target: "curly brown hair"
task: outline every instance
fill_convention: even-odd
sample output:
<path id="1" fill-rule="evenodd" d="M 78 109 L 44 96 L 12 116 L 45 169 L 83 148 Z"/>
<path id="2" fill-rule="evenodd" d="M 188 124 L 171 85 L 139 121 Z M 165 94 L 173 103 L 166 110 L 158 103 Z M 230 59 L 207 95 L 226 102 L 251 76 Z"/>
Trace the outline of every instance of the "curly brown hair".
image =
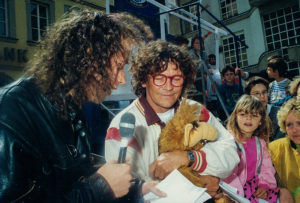
<path id="1" fill-rule="evenodd" d="M 111 67 L 110 58 L 120 52 L 122 56 L 127 62 L 130 51 L 124 44 L 124 39 L 131 44 L 141 44 L 143 40 L 153 37 L 152 30 L 140 20 L 127 13 L 105 14 L 99 11 L 84 10 L 82 11 L 74 11 L 64 15 L 62 19 L 46 29 L 47 30 L 44 39 L 39 43 L 39 47 L 33 58 L 28 65 L 27 75 L 32 76 L 34 80 L 44 94 L 48 97 L 51 102 L 57 106 L 63 117 L 71 110 L 82 107 L 83 103 L 87 101 L 87 96 L 86 87 L 92 78 L 93 70 L 102 76 L 102 82 L 101 87 L 105 92 L 110 91 L 112 87 L 108 71 Z"/>
<path id="2" fill-rule="evenodd" d="M 145 95 L 146 89 L 141 85 L 147 82 L 148 76 L 157 73 L 161 73 L 167 69 L 167 64 L 170 60 L 175 63 L 185 77 L 185 79 L 182 90 L 181 96 L 183 96 L 186 92 L 194 83 L 197 69 L 196 68 L 196 63 L 186 49 L 183 48 L 171 43 L 159 40 L 155 41 L 152 41 L 145 45 L 141 47 L 132 54 L 130 61 L 130 71 L 133 75 L 132 76 L 132 83 L 134 92 L 138 96 Z"/>
<path id="3" fill-rule="evenodd" d="M 258 128 L 254 131 L 253 136 L 256 136 L 263 139 L 268 143 L 269 141 L 269 137 L 271 129 L 271 122 L 269 116 L 268 116 L 265 108 L 258 98 L 257 98 L 253 96 L 244 94 L 237 102 L 234 110 L 228 119 L 227 125 L 227 129 L 231 132 L 232 132 L 235 137 L 236 141 L 240 143 L 244 143 L 246 138 L 243 135 L 238 125 L 237 118 L 237 114 L 243 110 L 246 114 L 251 113 L 257 113 L 262 116 L 261 117 L 261 123 Z"/>

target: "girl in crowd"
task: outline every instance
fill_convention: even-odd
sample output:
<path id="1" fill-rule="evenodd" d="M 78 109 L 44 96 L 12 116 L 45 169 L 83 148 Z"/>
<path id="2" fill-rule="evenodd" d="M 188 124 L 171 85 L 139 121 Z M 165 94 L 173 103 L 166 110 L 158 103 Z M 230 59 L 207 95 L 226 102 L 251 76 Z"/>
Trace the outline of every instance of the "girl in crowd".
<path id="1" fill-rule="evenodd" d="M 278 124 L 277 117 L 277 113 L 280 108 L 280 107 L 269 104 L 268 105 L 269 98 L 268 94 L 269 88 L 269 82 L 263 78 L 258 76 L 253 76 L 246 82 L 244 91 L 245 93 L 246 94 L 254 96 L 260 100 L 265 107 L 267 111 L 267 114 L 270 118 L 272 123 L 271 128 L 272 129 L 270 134 L 269 139 L 270 142 L 276 139 L 280 138 L 285 137 L 285 134 L 281 132 L 279 127 Z"/>
<path id="2" fill-rule="evenodd" d="M 270 132 L 270 119 L 266 114 L 266 110 L 263 104 L 256 97 L 249 95 L 243 95 L 238 101 L 233 112 L 229 118 L 227 125 L 228 130 L 234 135 L 237 145 L 238 151 L 240 158 L 240 162 L 237 167 L 233 170 L 232 174 L 223 181 L 238 189 L 238 194 L 250 200 L 251 203 L 258 202 L 262 199 L 268 202 L 277 202 L 277 198 L 279 194 L 279 189 L 277 188 L 275 176 L 275 170 L 273 167 L 271 159 L 268 153 L 267 145 Z"/>
<path id="3" fill-rule="evenodd" d="M 296 202 L 300 202 L 300 102 L 298 98 L 293 98 L 289 100 L 282 106 L 277 115 L 279 125 L 282 132 L 287 133 L 287 137 L 279 139 L 275 141 L 270 143 L 269 147 L 271 152 L 271 157 L 278 176 L 278 183 L 280 187 L 285 187 L 292 193 L 294 198 Z"/>

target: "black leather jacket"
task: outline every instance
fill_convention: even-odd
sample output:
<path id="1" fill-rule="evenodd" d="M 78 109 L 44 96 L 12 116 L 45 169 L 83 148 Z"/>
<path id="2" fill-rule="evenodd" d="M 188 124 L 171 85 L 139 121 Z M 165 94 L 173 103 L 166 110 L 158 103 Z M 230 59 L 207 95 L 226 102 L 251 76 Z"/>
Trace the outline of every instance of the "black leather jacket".
<path id="1" fill-rule="evenodd" d="M 58 118 L 55 106 L 50 103 L 45 96 L 42 95 L 32 80 L 33 79 L 20 79 L 12 84 L 0 89 L 0 202 L 76 202 L 109 202 L 114 201 L 113 193 L 103 177 L 95 173 L 98 167 L 94 165 L 97 161 L 91 153 L 89 137 L 87 133 L 82 133 L 81 129 L 72 128 L 71 123 Z"/>

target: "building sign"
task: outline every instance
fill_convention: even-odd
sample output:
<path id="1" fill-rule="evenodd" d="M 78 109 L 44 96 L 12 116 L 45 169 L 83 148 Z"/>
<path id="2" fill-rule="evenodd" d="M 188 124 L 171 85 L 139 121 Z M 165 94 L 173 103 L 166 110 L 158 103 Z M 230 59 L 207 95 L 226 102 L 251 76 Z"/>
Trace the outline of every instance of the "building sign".
<path id="1" fill-rule="evenodd" d="M 4 47 L 1 51 L 0 49 L 0 62 L 11 62 L 24 63 L 28 61 L 27 55 L 28 51 L 29 50 L 21 49 L 17 49 L 8 47 Z"/>

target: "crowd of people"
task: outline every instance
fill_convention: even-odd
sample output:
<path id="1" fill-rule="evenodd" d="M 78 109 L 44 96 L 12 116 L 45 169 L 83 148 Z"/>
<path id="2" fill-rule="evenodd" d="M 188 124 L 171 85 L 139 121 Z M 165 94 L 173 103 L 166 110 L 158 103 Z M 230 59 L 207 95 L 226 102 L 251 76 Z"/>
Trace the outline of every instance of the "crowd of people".
<path id="1" fill-rule="evenodd" d="M 220 107 L 220 103 L 215 101 L 211 102 L 211 94 L 207 95 L 207 106 L 216 116 L 227 124 L 227 129 L 234 135 L 239 154 L 240 162 L 233 171 L 232 174 L 223 180 L 231 184 L 236 187 L 241 195 L 246 197 L 253 202 L 257 202 L 257 198 L 261 198 L 271 202 L 276 202 L 278 198 L 282 202 L 292 202 L 293 197 L 296 202 L 300 201 L 300 167 L 299 163 L 300 159 L 300 151 L 298 146 L 296 137 L 300 135 L 300 123 L 296 124 L 300 117 L 296 112 L 299 105 L 300 91 L 300 77 L 296 77 L 291 81 L 287 76 L 287 64 L 281 56 L 276 55 L 268 57 L 266 69 L 257 73 L 245 72 L 241 69 L 227 66 L 220 71 L 222 76 L 222 83 L 217 79 L 211 81 L 207 78 L 207 84 L 215 82 L 221 97 L 216 100 L 222 99 L 225 105 L 226 111 L 230 114 L 229 118 Z M 236 74 L 240 71 L 245 83 L 242 92 L 236 81 Z M 290 121 L 294 131 L 287 131 L 287 115 L 291 110 L 293 113 L 293 120 Z M 294 110 L 288 109 L 292 102 L 295 105 Z M 257 157 L 258 152 L 263 154 L 261 158 Z M 206 87 L 207 92 L 211 91 L 208 85 Z M 207 74 L 216 74 L 209 70 Z M 261 161 L 262 168 L 257 168 Z M 247 133 L 247 127 L 252 130 Z M 209 64 L 216 64 L 209 60 Z M 192 54 L 197 49 L 193 48 Z M 268 121 L 264 125 L 262 121 Z M 288 142 L 284 146 L 282 142 Z M 258 108 L 258 104 L 263 106 Z M 260 150 L 255 147 L 260 146 Z M 273 197 L 275 193 L 278 197 Z"/>
<path id="2" fill-rule="evenodd" d="M 143 195 L 151 192 L 162 198 L 167 194 L 155 187 L 157 183 L 165 178 L 175 169 L 186 166 L 199 175 L 203 182 L 207 192 L 214 201 L 225 197 L 219 186 L 221 180 L 236 188 L 239 194 L 253 203 L 263 200 L 270 202 L 300 202 L 300 77 L 291 81 L 284 76 L 287 69 L 285 61 L 279 56 L 273 56 L 268 59 L 267 75 L 275 80 L 272 83 L 261 77 L 238 70 L 246 80 L 243 93 L 234 81 L 236 70 L 228 66 L 220 72 L 215 67 L 215 58 L 213 54 L 207 56 L 208 74 L 212 74 L 219 81 L 221 74 L 225 83 L 216 84 L 230 116 L 222 118 L 228 123 L 225 128 L 218 118 L 219 114 L 209 110 L 216 107 L 219 98 L 210 90 L 208 108 L 197 101 L 190 99 L 186 100 L 189 105 L 197 105 L 200 110 L 197 114 L 198 120 L 214 127 L 219 134 L 215 141 L 205 142 L 200 150 L 176 150 L 159 154 L 158 140 L 161 132 L 168 121 L 172 120 L 183 99 L 194 84 L 200 71 L 198 67 L 200 41 L 195 37 L 192 41 L 192 50 L 189 51 L 186 45 L 179 46 L 173 43 L 154 39 L 151 29 L 139 19 L 129 14 L 123 13 L 105 14 L 101 12 L 84 10 L 67 13 L 62 20 L 49 27 L 44 38 L 39 45 L 39 49 L 29 63 L 25 75 L 0 89 L 0 202 L 143 202 Z M 89 102 L 99 104 L 120 84 L 126 84 L 124 66 L 128 62 L 132 76 L 132 83 L 137 99 L 113 118 L 107 130 L 105 141 L 105 158 L 94 154 L 90 135 L 91 127 L 85 116 L 84 105 Z M 119 130 L 122 116 L 127 113 L 134 115 L 136 121 L 133 136 L 129 139 L 126 163 L 117 163 L 122 140 Z M 186 40 L 179 41 L 186 44 Z"/>
<path id="3" fill-rule="evenodd" d="M 270 202 L 276 202 L 277 200 L 281 202 L 293 202 L 293 197 L 296 202 L 300 201 L 300 149 L 296 137 L 300 135 L 300 130 L 299 115 L 296 110 L 299 106 L 300 90 L 300 78 L 296 77 L 291 81 L 287 76 L 287 64 L 281 56 L 276 55 L 268 57 L 266 69 L 258 73 L 244 72 L 242 69 L 229 66 L 224 67 L 221 71 L 222 81 L 215 79 L 211 81 L 207 78 L 207 84 L 215 82 L 221 97 L 216 100 L 222 99 L 225 105 L 226 111 L 230 114 L 229 118 L 220 107 L 220 103 L 212 100 L 211 94 L 207 95 L 207 106 L 216 116 L 227 124 L 227 128 L 234 136 L 237 145 L 240 161 L 230 176 L 222 180 L 229 183 L 238 189 L 239 193 L 253 202 L 258 202 L 258 198 L 264 199 Z M 240 71 L 245 83 L 242 92 L 236 81 L 236 74 Z M 293 130 L 289 131 L 286 130 L 287 126 L 286 119 L 292 117 L 289 125 L 293 125 Z M 196 47 L 192 42 L 192 48 L 190 52 L 198 59 L 199 55 L 194 54 Z M 211 91 L 209 85 L 206 88 L 207 92 Z M 294 112 L 292 116 L 288 117 L 289 112 Z M 216 74 L 209 70 L 207 74 Z M 295 105 L 293 111 L 291 108 L 292 103 Z M 255 155 L 262 153 L 261 158 Z M 209 64 L 216 64 L 209 60 Z"/>

